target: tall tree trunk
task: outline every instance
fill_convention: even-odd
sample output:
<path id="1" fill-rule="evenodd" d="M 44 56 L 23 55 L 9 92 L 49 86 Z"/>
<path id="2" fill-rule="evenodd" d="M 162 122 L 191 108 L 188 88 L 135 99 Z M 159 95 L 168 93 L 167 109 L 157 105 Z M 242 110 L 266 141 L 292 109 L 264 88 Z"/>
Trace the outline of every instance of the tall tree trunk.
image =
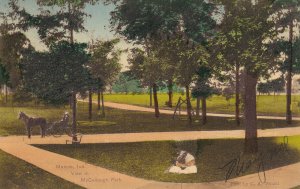
<path id="1" fill-rule="evenodd" d="M 105 112 L 104 101 L 104 96 L 103 91 L 101 91 L 101 95 L 102 109 L 102 115 L 105 116 Z"/>
<path id="2" fill-rule="evenodd" d="M 189 122 L 192 123 L 192 117 L 191 108 L 192 110 L 190 99 L 190 95 L 189 86 L 188 85 L 184 88 L 186 88 L 186 95 L 187 109 L 187 113 Z"/>
<path id="3" fill-rule="evenodd" d="M 152 107 L 152 98 L 153 100 L 152 95 L 152 87 L 150 87 L 150 107 Z"/>
<path id="4" fill-rule="evenodd" d="M 202 123 L 204 126 L 207 122 L 207 118 L 206 103 L 206 98 L 201 98 L 202 104 Z"/>
<path id="5" fill-rule="evenodd" d="M 149 50 L 148 41 L 148 37 L 149 37 L 148 35 L 145 39 L 145 48 L 147 56 L 149 57 L 150 53 Z M 152 107 L 152 90 L 153 86 L 149 85 L 150 92 L 149 90 L 150 96 L 150 107 Z"/>
<path id="6" fill-rule="evenodd" d="M 239 108 L 240 104 L 240 75 L 239 77 L 240 70 L 239 72 L 240 68 L 240 66 L 237 62 L 236 65 L 236 74 L 235 72 L 236 84 L 235 99 L 236 103 L 235 104 L 235 115 L 236 123 L 239 127 L 240 123 L 240 116 L 239 118 L 240 110 Z"/>
<path id="7" fill-rule="evenodd" d="M 70 41 L 72 45 L 74 42 L 74 29 L 73 28 L 69 28 L 70 36 Z M 71 4 L 72 3 L 68 2 L 68 12 L 70 13 L 72 10 Z M 67 21 L 70 22 L 70 20 Z"/>
<path id="8" fill-rule="evenodd" d="M 160 114 L 159 109 L 158 103 L 157 90 L 157 85 L 155 84 L 153 84 L 153 93 L 154 101 L 155 113 L 155 117 L 158 118 Z"/>
<path id="9" fill-rule="evenodd" d="M 72 94 L 69 98 L 69 106 L 71 110 L 73 106 L 72 104 L 73 102 Z"/>
<path id="10" fill-rule="evenodd" d="M 199 97 L 197 97 L 197 101 L 196 105 L 197 103 L 196 108 L 196 116 L 199 117 L 200 117 L 200 102 L 201 98 Z"/>
<path id="11" fill-rule="evenodd" d="M 173 96 L 173 81 L 172 80 L 168 80 L 168 95 L 169 99 L 168 103 L 168 107 L 172 108 L 172 106 L 173 100 L 172 102 Z"/>
<path id="12" fill-rule="evenodd" d="M 289 63 L 287 72 L 287 76 L 286 81 L 287 79 L 287 83 L 286 88 L 287 86 L 286 93 L 287 91 L 286 98 L 286 120 L 288 124 L 291 124 L 292 122 L 292 116 L 291 105 L 291 101 L 292 83 L 292 75 L 293 57 L 293 21 L 291 21 L 289 29 L 289 34 L 290 52 Z"/>
<path id="13" fill-rule="evenodd" d="M 77 129 L 77 105 L 76 92 L 73 92 L 72 95 L 72 129 L 73 139 L 71 140 L 76 141 L 77 141 L 77 135 L 76 137 Z"/>
<path id="14" fill-rule="evenodd" d="M 89 109 L 88 107 L 89 111 L 89 121 L 93 120 L 92 119 L 92 91 L 90 88 L 89 93 Z"/>
<path id="15" fill-rule="evenodd" d="M 8 99 L 8 93 L 7 84 L 5 84 L 5 105 L 7 103 Z"/>
<path id="16" fill-rule="evenodd" d="M 101 97 L 100 93 L 100 89 L 98 87 L 97 92 L 97 110 L 100 111 L 100 97 Z"/>
<path id="17" fill-rule="evenodd" d="M 112 85 L 109 85 L 109 94 L 112 94 Z"/>
<path id="18" fill-rule="evenodd" d="M 245 152 L 248 153 L 255 153 L 258 151 L 257 136 L 257 125 L 256 104 L 256 91 L 257 77 L 254 76 L 250 74 L 246 71 L 245 74 L 245 97 L 244 106 L 245 104 L 244 111 L 245 122 L 244 120 L 245 127 Z"/>
<path id="19" fill-rule="evenodd" d="M 72 93 L 72 113 L 73 117 L 72 124 L 72 131 L 73 135 L 72 139 L 73 141 L 77 141 L 77 134 L 76 136 L 77 130 L 77 104 L 76 93 L 74 90 Z M 69 28 L 70 36 L 70 43 L 73 44 L 74 44 L 74 41 L 73 28 Z M 69 1 L 68 6 L 68 11 L 70 12 L 72 11 L 71 4 Z M 71 22 L 69 19 L 68 22 Z"/>

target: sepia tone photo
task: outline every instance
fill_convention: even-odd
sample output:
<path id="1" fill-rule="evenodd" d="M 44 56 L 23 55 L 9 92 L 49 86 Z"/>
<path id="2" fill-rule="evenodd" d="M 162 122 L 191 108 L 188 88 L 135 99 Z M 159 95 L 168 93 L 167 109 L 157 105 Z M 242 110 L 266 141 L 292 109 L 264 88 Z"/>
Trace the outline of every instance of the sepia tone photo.
<path id="1" fill-rule="evenodd" d="M 77 188 L 98 189 L 279 189 L 300 189 L 300 0 L 0 0 L 0 189 L 73 189 Z"/>

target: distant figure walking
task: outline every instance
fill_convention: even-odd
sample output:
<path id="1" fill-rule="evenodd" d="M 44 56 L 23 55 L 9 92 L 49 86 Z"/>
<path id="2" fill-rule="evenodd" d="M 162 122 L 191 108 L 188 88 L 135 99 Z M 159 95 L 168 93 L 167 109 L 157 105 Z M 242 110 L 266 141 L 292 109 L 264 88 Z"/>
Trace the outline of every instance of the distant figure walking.
<path id="1" fill-rule="evenodd" d="M 18 119 L 23 121 L 25 124 L 27 130 L 28 136 L 28 138 L 31 138 L 31 127 L 36 126 L 40 126 L 41 136 L 41 137 L 45 137 L 46 129 L 46 119 L 44 118 L 38 117 L 36 118 L 27 116 L 25 113 L 21 112 L 20 111 Z"/>

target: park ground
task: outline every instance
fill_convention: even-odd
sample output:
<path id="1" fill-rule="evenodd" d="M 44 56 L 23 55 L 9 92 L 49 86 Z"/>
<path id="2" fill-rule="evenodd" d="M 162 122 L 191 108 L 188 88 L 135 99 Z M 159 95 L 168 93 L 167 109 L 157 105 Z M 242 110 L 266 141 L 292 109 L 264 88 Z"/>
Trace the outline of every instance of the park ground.
<path id="1" fill-rule="evenodd" d="M 286 100 L 286 95 L 257 95 L 257 111 L 258 115 L 270 115 L 285 116 Z M 104 97 L 106 101 L 113 102 L 149 107 L 150 101 L 149 94 L 105 94 Z M 207 112 L 214 113 L 229 113 L 233 114 L 235 110 L 235 100 L 236 99 L 232 98 L 227 101 L 224 96 L 217 96 L 215 95 L 207 99 Z M 300 108 L 298 103 L 300 102 L 300 95 L 292 95 L 292 111 L 294 116 L 300 116 Z M 168 101 L 168 95 L 164 93 L 159 93 L 158 96 L 159 108 L 168 108 L 165 103 Z M 178 101 L 179 97 L 185 99 L 185 96 L 179 93 L 174 93 L 173 98 L 173 107 L 175 107 Z M 196 108 L 196 100 L 192 98 L 192 106 Z M 94 96 L 93 99 L 96 100 L 97 96 Z"/>
<path id="2" fill-rule="evenodd" d="M 51 144 L 45 145 L 35 145 L 36 147 L 74 158 L 86 162 L 135 177 L 166 182 L 207 182 L 224 180 L 225 170 L 219 169 L 228 161 L 238 156 L 242 152 L 243 144 L 243 139 L 200 139 L 202 140 L 182 141 L 167 141 L 145 142 L 123 143 L 99 144 L 83 144 L 79 146 Z M 171 115 L 164 115 L 163 113 L 159 119 L 154 118 L 153 113 L 146 112 L 130 111 L 108 108 L 106 108 L 106 116 L 104 117 L 94 108 L 92 121 L 88 121 L 88 108 L 86 103 L 80 102 L 78 108 L 78 121 L 79 119 L 78 131 L 84 134 L 125 133 L 150 132 L 187 131 L 241 130 L 243 130 L 243 125 L 235 126 L 233 118 L 228 118 L 208 117 L 208 125 L 202 125 L 199 120 L 195 120 L 191 126 L 188 125 L 185 116 L 177 117 L 174 121 Z M 42 180 L 42 178 L 47 177 L 47 186 L 53 186 L 60 185 L 64 188 L 74 188 L 73 184 L 50 174 L 38 168 L 0 151 L 0 163 L 5 167 L 14 167 L 14 169 L 7 169 L 7 172 L 0 175 L 0 180 L 6 188 L 17 188 L 21 186 L 26 186 L 31 188 L 33 182 L 37 186 L 45 186 L 34 179 Z M 20 105 L 1 107 L 0 111 L 3 116 L 0 117 L 0 136 L 25 135 L 25 129 L 23 124 L 17 118 L 18 111 L 23 111 L 31 115 L 44 117 L 50 122 L 55 121 L 60 119 L 64 111 L 70 111 L 68 106 L 62 107 L 58 107 L 30 104 L 32 105 Z M 163 173 L 170 164 L 175 155 L 175 147 L 182 146 L 189 149 L 196 157 L 197 166 L 199 170 L 198 174 L 192 175 L 172 175 Z M 264 160 L 266 170 L 272 169 L 292 164 L 300 161 L 300 136 L 292 136 L 288 138 L 287 150 L 283 151 L 271 157 L 266 156 Z M 262 154 L 269 154 L 282 145 L 283 137 L 271 137 L 267 138 L 259 138 L 259 145 Z M 287 127 L 285 120 L 273 120 L 265 119 L 258 122 L 258 129 L 266 129 Z M 242 173 L 231 177 L 235 177 L 255 173 L 257 165 L 253 165 Z M 274 102 L 272 98 L 278 98 L 279 104 L 284 100 L 283 96 L 260 96 L 268 99 L 268 103 Z M 123 95 L 118 98 L 125 100 L 121 103 L 128 103 L 128 99 L 132 95 Z M 118 95 L 105 95 L 106 101 L 111 101 Z M 220 99 L 218 103 L 210 106 L 214 107 L 221 106 L 224 99 Z M 294 120 L 292 127 L 299 126 L 300 122 Z M 148 96 L 142 95 L 135 99 L 142 99 Z M 35 135 L 39 135 L 39 130 L 34 130 Z M 254 157 L 242 156 L 248 160 Z M 231 113 L 229 111 L 221 113 Z M 141 106 L 147 106 L 140 103 Z"/>
<path id="3" fill-rule="evenodd" d="M 240 154 L 243 150 L 243 139 L 220 139 L 204 140 L 182 141 L 165 141 L 147 142 L 125 143 L 99 144 L 83 144 L 79 146 L 65 145 L 36 145 L 34 146 L 70 157 L 128 175 L 144 179 L 168 182 L 192 183 L 220 181 L 224 179 L 229 167 L 221 168 L 229 162 L 240 156 L 242 161 L 254 161 L 255 157 Z M 283 142 L 283 137 L 259 138 L 260 153 L 265 155 L 262 159 L 264 163 L 264 169 L 267 170 L 289 165 L 300 161 L 300 136 L 288 137 L 289 142 L 286 149 L 277 150 Z M 172 159 L 176 156 L 176 147 L 182 148 L 186 149 L 195 155 L 198 170 L 198 174 L 184 175 L 168 174 L 164 172 L 171 164 Z M 235 172 L 229 178 L 233 178 L 257 172 L 258 162 L 254 162 L 250 167 L 237 174 Z M 275 150 L 279 154 L 271 154 Z"/>
<path id="4" fill-rule="evenodd" d="M 40 188 L 51 189 L 55 188 L 78 189 L 83 188 L 81 187 L 49 173 L 41 169 L 15 157 L 4 152 L 0 149 L 0 166 L 2 171 L 0 173 L 0 188 L 6 189 L 31 188 Z"/>

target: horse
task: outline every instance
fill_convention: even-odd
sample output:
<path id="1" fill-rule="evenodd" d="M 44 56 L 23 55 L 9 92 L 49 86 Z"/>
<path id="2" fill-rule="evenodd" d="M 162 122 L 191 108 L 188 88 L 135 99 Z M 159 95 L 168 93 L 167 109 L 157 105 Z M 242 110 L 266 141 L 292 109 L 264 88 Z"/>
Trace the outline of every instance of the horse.
<path id="1" fill-rule="evenodd" d="M 42 138 L 45 137 L 46 131 L 47 123 L 45 118 L 39 117 L 36 118 L 27 116 L 25 113 L 21 112 L 20 111 L 18 118 L 18 119 L 23 121 L 25 124 L 27 130 L 28 136 L 28 138 L 31 138 L 31 127 L 40 125 L 41 136 Z"/>

